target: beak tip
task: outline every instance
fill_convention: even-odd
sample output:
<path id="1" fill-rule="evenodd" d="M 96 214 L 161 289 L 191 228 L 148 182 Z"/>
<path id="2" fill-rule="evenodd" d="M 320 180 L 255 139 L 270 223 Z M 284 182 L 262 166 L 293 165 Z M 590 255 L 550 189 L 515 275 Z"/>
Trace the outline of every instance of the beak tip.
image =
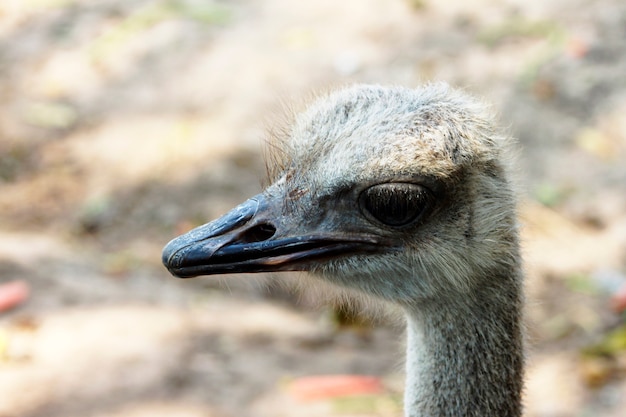
<path id="1" fill-rule="evenodd" d="M 241 204 L 220 218 L 196 228 L 168 242 L 163 249 L 161 259 L 163 264 L 171 274 L 180 278 L 185 278 L 197 275 L 188 275 L 183 271 L 190 266 L 197 266 L 198 262 L 209 259 L 213 253 L 224 244 L 223 239 L 233 230 L 247 223 L 255 214 L 264 200 L 264 196 L 260 195 L 252 198 Z"/>
<path id="2" fill-rule="evenodd" d="M 169 265 L 169 261 L 173 253 L 172 242 L 174 241 L 170 241 L 163 249 L 161 259 L 164 266 L 168 267 Z"/>
<path id="3" fill-rule="evenodd" d="M 180 252 L 181 246 L 179 243 L 179 238 L 175 238 L 166 244 L 162 251 L 162 255 L 161 259 L 163 264 L 168 270 L 168 271 L 174 275 L 176 275 L 174 271 L 180 262 L 180 256 L 175 256 Z"/>

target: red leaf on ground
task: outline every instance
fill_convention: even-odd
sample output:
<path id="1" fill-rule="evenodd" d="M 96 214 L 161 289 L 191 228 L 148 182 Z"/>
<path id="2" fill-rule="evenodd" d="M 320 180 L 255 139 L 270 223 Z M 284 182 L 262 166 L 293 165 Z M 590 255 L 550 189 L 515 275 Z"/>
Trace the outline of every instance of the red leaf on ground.
<path id="1" fill-rule="evenodd" d="M 2 284 L 0 284 L 0 312 L 8 310 L 13 308 L 25 301 L 28 298 L 30 290 L 28 284 L 22 280 L 18 280 Z"/>
<path id="2" fill-rule="evenodd" d="M 379 378 L 370 376 L 352 375 L 323 375 L 298 378 L 291 383 L 289 387 L 289 391 L 296 399 L 306 401 L 333 398 L 338 397 L 371 394 L 377 394 L 383 392 L 383 386 Z"/>

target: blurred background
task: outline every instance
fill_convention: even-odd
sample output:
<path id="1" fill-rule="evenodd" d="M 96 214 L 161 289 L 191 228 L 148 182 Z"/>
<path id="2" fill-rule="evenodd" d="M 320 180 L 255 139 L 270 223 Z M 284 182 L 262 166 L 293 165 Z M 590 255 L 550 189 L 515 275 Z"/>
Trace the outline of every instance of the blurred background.
<path id="1" fill-rule="evenodd" d="M 270 129 L 285 122 L 285 102 L 299 104 L 316 92 L 355 82 L 412 85 L 442 79 L 490 101 L 519 143 L 519 176 L 522 187 L 521 212 L 527 273 L 529 362 L 526 402 L 528 416 L 626 416 L 626 4 L 621 0 L 321 0 L 306 2 L 279 0 L 1 0 L 0 15 L 0 417 L 169 416 L 192 417 L 401 416 L 403 327 L 384 317 L 371 319 L 289 290 L 289 282 L 299 278 L 251 276 L 176 280 L 160 264 L 161 247 L 173 236 L 216 217 L 261 189 L 265 172 L 262 154 Z M 357 375 L 345 381 L 310 379 L 320 375 Z"/>

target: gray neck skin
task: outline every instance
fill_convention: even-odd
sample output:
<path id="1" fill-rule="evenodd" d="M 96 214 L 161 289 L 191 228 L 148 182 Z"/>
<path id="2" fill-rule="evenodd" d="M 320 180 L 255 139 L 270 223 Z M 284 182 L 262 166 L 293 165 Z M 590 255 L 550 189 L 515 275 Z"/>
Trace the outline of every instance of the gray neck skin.
<path id="1" fill-rule="evenodd" d="M 447 300 L 426 301 L 415 308 L 407 308 L 408 332 L 407 355 L 407 382 L 405 394 L 405 416 L 412 417 L 474 416 L 479 417 L 518 417 L 522 414 L 521 395 L 523 383 L 523 343 L 521 320 L 522 297 L 518 279 L 494 277 L 489 281 L 497 284 L 484 286 L 474 293 Z"/>

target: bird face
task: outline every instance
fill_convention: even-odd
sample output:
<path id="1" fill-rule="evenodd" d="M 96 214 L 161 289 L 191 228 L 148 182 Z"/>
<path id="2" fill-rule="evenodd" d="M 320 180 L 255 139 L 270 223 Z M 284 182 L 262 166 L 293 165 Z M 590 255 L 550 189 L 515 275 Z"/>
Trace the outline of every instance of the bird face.
<path id="1" fill-rule="evenodd" d="M 222 217 L 172 240 L 163 250 L 163 262 L 173 275 L 184 278 L 204 275 L 255 272 L 286 271 L 312 271 L 338 284 L 393 299 L 400 298 L 411 285 L 406 281 L 392 277 L 405 276 L 408 272 L 405 246 L 422 220 L 435 208 L 435 196 L 426 186 L 408 182 L 390 182 L 335 192 L 322 196 L 302 192 L 296 201 L 289 201 L 290 191 L 283 179 L 262 193 L 251 198 Z"/>
<path id="2" fill-rule="evenodd" d="M 373 185 L 362 190 L 349 190 L 324 197 L 300 195 L 297 202 L 288 201 L 285 195 L 291 193 L 285 186 L 285 181 L 281 180 L 264 192 L 244 202 L 219 219 L 199 227 L 169 242 L 163 252 L 163 263 L 175 275 L 183 278 L 213 274 L 301 270 L 312 270 L 319 263 L 332 259 L 363 254 L 373 254 L 399 250 L 400 243 L 380 231 L 380 226 L 392 229 L 404 228 L 417 222 L 431 208 L 432 198 L 429 190 L 417 184 L 398 182 Z"/>
<path id="3" fill-rule="evenodd" d="M 499 252 L 490 244 L 501 225 L 493 214 L 507 188 L 484 168 L 480 156 L 489 150 L 491 137 L 482 131 L 483 123 L 473 112 L 472 102 L 444 87 L 423 90 L 387 89 L 380 87 L 356 87 L 334 94 L 316 103 L 298 119 L 282 149 L 285 155 L 275 182 L 262 193 L 251 198 L 222 217 L 172 240 L 163 250 L 163 263 L 173 275 L 184 278 L 202 275 L 278 271 L 310 271 L 334 283 L 397 302 L 438 296 L 450 291 L 464 291 L 476 284 L 467 280 L 468 270 L 488 264 L 483 252 L 489 252 L 495 262 Z M 482 202 L 479 208 L 474 202 L 478 196 Z"/>

